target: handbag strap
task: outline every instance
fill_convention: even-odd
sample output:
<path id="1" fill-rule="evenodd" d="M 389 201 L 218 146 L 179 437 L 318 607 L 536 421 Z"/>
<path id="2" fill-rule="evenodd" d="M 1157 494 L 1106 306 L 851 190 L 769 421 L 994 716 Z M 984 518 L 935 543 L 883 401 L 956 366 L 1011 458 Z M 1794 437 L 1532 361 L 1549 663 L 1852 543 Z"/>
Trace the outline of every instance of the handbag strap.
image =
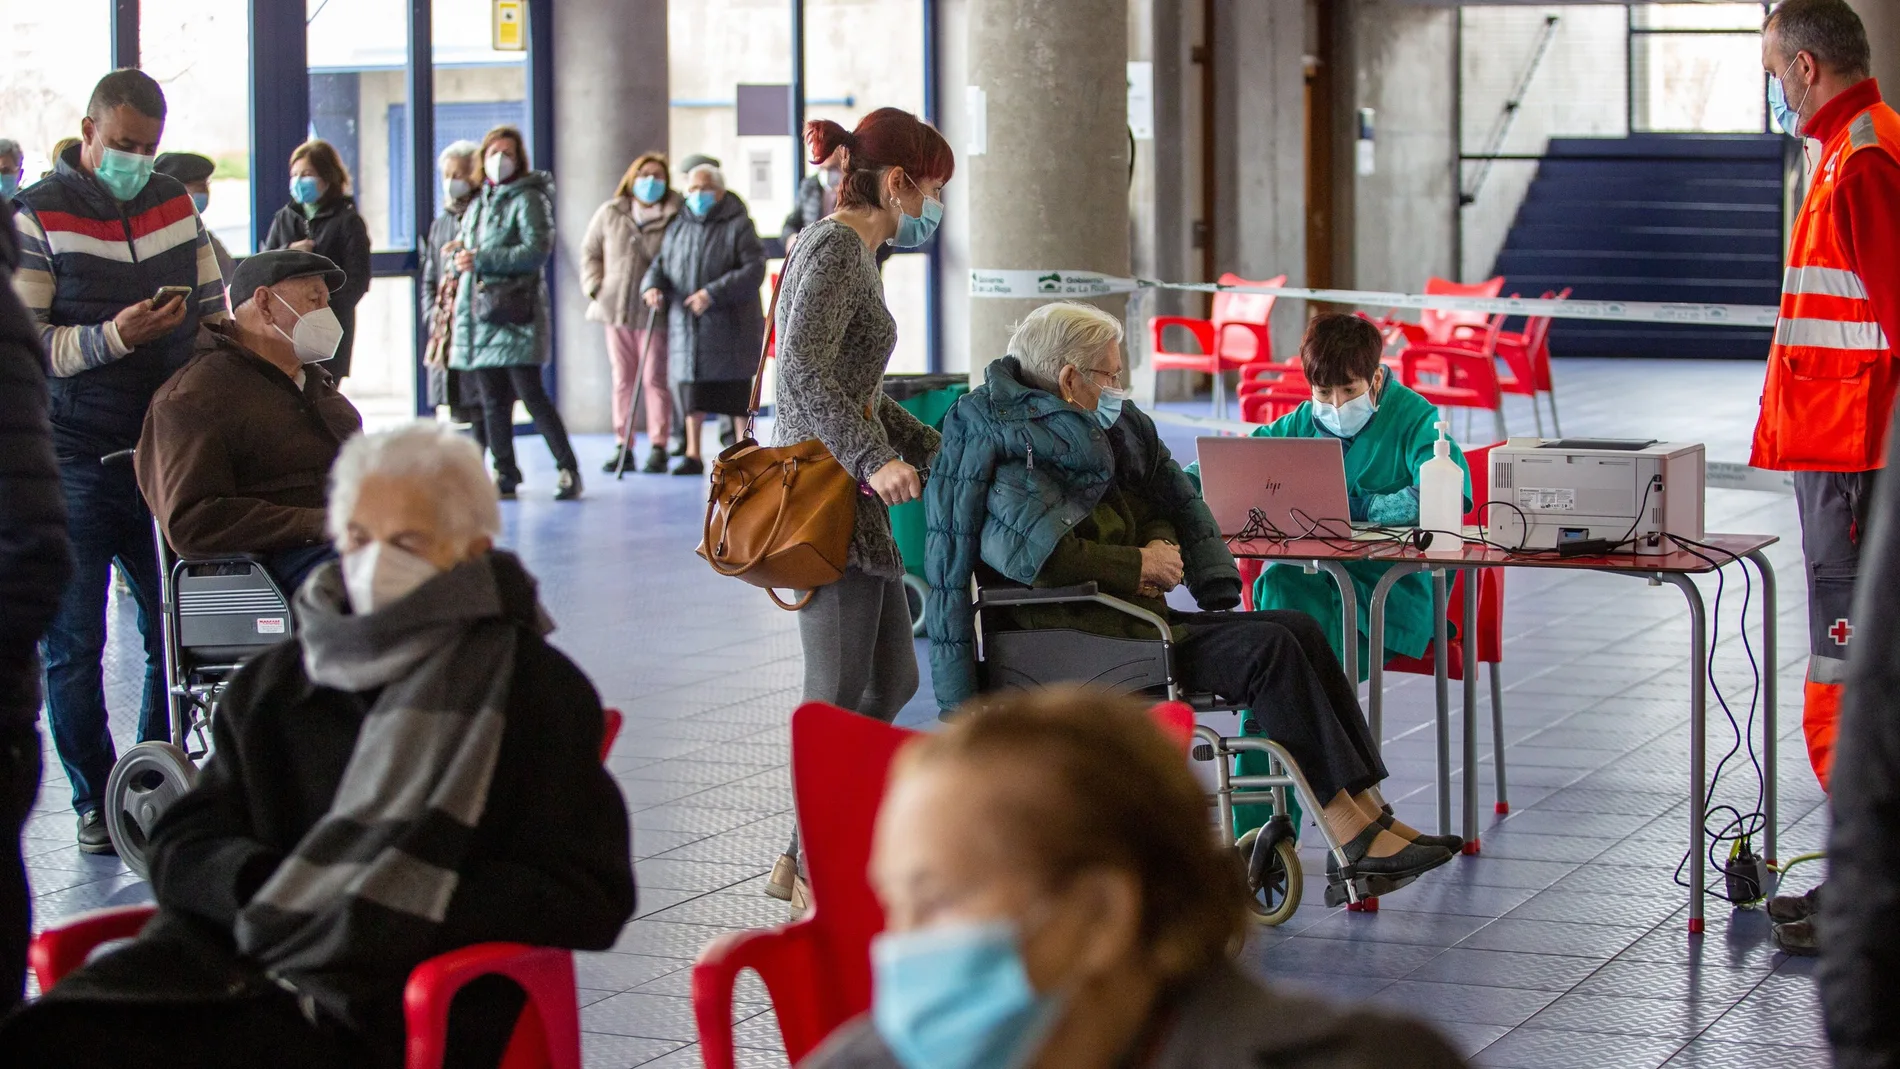
<path id="1" fill-rule="evenodd" d="M 781 290 L 793 260 L 789 252 L 774 283 L 766 317 L 766 332 L 762 342 L 757 366 L 753 378 L 747 413 L 746 437 L 751 439 L 754 421 L 760 407 L 763 382 L 769 355 L 772 351 L 776 333 L 776 312 Z"/>

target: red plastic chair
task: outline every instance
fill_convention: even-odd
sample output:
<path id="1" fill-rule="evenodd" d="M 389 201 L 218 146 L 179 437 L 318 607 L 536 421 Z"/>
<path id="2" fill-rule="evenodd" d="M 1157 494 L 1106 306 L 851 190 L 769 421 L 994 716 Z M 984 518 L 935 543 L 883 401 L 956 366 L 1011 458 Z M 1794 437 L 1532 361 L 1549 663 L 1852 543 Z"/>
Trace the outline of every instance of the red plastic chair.
<path id="1" fill-rule="evenodd" d="M 1562 435 L 1555 399 L 1548 340 L 1553 317 L 1528 317 L 1523 332 L 1500 331 L 1496 345 L 1496 354 L 1505 364 L 1510 373 L 1499 376 L 1503 393 L 1530 397 L 1539 437 L 1544 436 L 1539 396 L 1549 399 L 1554 434 Z M 1567 287 L 1560 291 L 1546 291 L 1541 297 L 1547 300 L 1565 300 L 1573 291 Z"/>
<path id="2" fill-rule="evenodd" d="M 1433 404 L 1442 407 L 1490 410 L 1493 414 L 1498 438 L 1508 438 L 1508 431 L 1503 410 L 1503 394 L 1496 362 L 1498 343 L 1504 316 L 1491 317 L 1482 342 L 1474 348 L 1459 344 L 1418 343 L 1409 345 L 1399 353 L 1399 373 L 1401 382 Z"/>
<path id="3" fill-rule="evenodd" d="M 1478 596 L 1479 618 L 1475 631 L 1478 661 L 1488 666 L 1494 743 L 1494 778 L 1497 795 L 1496 812 L 1509 813 L 1504 753 L 1500 666 L 1502 657 L 1502 620 L 1504 597 L 1504 574 L 1502 569 L 1480 569 Z M 1464 572 L 1458 574 L 1448 591 L 1447 616 L 1454 633 L 1447 646 L 1448 677 L 1459 682 L 1463 679 L 1463 642 L 1466 635 L 1475 633 L 1465 626 L 1463 604 Z M 1488 482 L 1486 476 L 1489 453 L 1499 442 L 1463 451 L 1472 473 L 1473 509 L 1464 517 L 1467 524 L 1485 523 Z M 1420 658 L 1390 656 L 1384 666 L 1387 671 L 1434 675 L 1434 649 L 1429 645 Z M 1242 610 L 1255 610 L 1254 584 L 1264 569 L 1263 560 L 1237 559 L 1242 585 Z"/>
<path id="4" fill-rule="evenodd" d="M 1243 420 L 1250 423 L 1269 423 L 1289 413 L 1311 399 L 1311 390 L 1301 364 L 1295 362 L 1286 364 L 1254 364 L 1243 369 L 1238 389 Z"/>
<path id="5" fill-rule="evenodd" d="M 1263 294 L 1220 292 L 1213 297 L 1210 319 L 1159 315 L 1150 324 L 1155 370 L 1183 370 L 1209 374 L 1213 379 L 1213 411 L 1216 418 L 1226 418 L 1224 373 L 1257 363 L 1272 363 L 1273 357 L 1269 323 L 1276 296 Z M 1164 330 L 1171 325 L 1190 330 L 1199 346 L 1199 352 L 1170 351 L 1164 347 Z M 1287 275 L 1262 281 L 1248 280 L 1228 272 L 1218 279 L 1223 286 L 1284 287 Z"/>
<path id="6" fill-rule="evenodd" d="M 884 915 L 867 879 L 875 818 L 897 750 L 918 734 L 814 701 L 801 706 L 792 717 L 792 779 L 813 907 L 803 919 L 775 928 L 730 934 L 708 944 L 693 967 L 692 996 L 704 1069 L 734 1069 L 733 990 L 740 971 L 751 968 L 760 975 L 773 1002 L 788 1059 L 795 1066 L 839 1026 L 869 1010 L 872 1000 L 871 941 L 884 927 Z M 1186 754 L 1196 722 L 1191 707 L 1172 701 L 1155 707 L 1156 721 Z"/>
<path id="7" fill-rule="evenodd" d="M 1420 322 L 1413 323 L 1397 319 L 1389 315 L 1376 322 L 1391 342 L 1401 340 L 1413 344 L 1447 344 L 1454 341 L 1459 327 L 1474 327 L 1482 329 L 1490 317 L 1483 313 L 1426 309 L 1421 311 Z M 1502 275 L 1478 283 L 1464 284 L 1434 277 L 1427 279 L 1423 292 L 1429 296 L 1459 296 L 1494 298 L 1500 294 L 1506 281 Z"/>
<path id="8" fill-rule="evenodd" d="M 513 943 L 488 943 L 468 946 L 425 961 L 412 971 L 403 993 L 407 1036 L 405 1069 L 440 1069 L 446 1053 L 448 1013 L 455 995 L 471 981 L 490 975 L 505 975 L 520 986 L 528 997 L 497 1069 L 580 1069 L 582 1064 L 576 986 L 571 951 Z M 157 910 L 150 905 L 135 905 L 88 912 L 38 934 L 29 946 L 28 960 L 42 992 L 49 991 L 103 943 L 136 937 Z M 618 709 L 605 709 L 601 756 L 604 762 L 624 722 Z"/>

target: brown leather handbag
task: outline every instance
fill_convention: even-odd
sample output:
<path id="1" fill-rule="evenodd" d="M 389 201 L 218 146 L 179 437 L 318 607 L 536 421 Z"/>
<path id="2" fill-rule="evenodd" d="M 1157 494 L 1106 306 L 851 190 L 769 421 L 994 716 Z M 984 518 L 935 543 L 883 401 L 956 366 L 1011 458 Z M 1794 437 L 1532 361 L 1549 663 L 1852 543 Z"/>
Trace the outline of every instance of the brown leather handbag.
<path id="1" fill-rule="evenodd" d="M 860 485 L 817 439 L 780 447 L 762 446 L 752 438 L 752 415 L 758 411 L 767 358 L 772 349 L 781 274 L 775 285 L 767 320 L 768 327 L 750 397 L 745 437 L 721 453 L 713 464 L 703 539 L 696 551 L 718 572 L 764 588 L 776 605 L 793 612 L 804 607 L 816 589 L 842 578 L 855 528 Z M 781 599 L 777 589 L 804 591 L 794 602 Z"/>

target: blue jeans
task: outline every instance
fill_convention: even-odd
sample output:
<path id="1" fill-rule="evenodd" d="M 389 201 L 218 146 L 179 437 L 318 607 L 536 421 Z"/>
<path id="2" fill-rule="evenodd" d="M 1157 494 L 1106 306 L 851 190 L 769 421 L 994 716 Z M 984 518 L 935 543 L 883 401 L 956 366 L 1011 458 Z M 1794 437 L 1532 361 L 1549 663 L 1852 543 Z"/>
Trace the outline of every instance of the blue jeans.
<path id="1" fill-rule="evenodd" d="M 338 559 L 338 555 L 333 544 L 326 542 L 321 544 L 280 551 L 265 556 L 264 565 L 287 599 L 293 599 L 297 591 L 311 573 L 325 563 Z"/>
<path id="2" fill-rule="evenodd" d="M 107 638 L 106 615 L 110 566 L 116 562 L 134 592 L 146 658 L 144 688 L 138 724 L 139 741 L 169 739 L 169 704 L 165 699 L 161 625 L 158 614 L 160 586 L 151 514 L 140 494 L 131 465 L 103 466 L 96 457 L 62 458 L 60 471 L 75 565 L 55 618 L 42 641 L 47 713 L 57 752 L 70 781 L 75 812 L 83 814 L 101 807 L 108 775 L 116 759 L 104 695 L 102 660 Z"/>

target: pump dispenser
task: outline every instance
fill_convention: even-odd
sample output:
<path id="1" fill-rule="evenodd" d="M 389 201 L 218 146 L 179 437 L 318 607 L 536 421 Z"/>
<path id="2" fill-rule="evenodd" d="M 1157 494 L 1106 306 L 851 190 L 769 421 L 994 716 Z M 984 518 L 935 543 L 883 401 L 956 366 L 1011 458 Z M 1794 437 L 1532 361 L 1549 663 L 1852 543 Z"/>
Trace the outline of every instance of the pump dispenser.
<path id="1" fill-rule="evenodd" d="M 1458 544 L 1456 537 L 1463 529 L 1464 471 L 1450 455 L 1451 442 L 1447 436 L 1449 427 L 1447 421 L 1441 420 L 1435 424 L 1440 435 L 1434 444 L 1434 457 L 1421 466 L 1419 477 L 1419 527 L 1438 533 L 1437 540 L 1452 548 Z"/>

